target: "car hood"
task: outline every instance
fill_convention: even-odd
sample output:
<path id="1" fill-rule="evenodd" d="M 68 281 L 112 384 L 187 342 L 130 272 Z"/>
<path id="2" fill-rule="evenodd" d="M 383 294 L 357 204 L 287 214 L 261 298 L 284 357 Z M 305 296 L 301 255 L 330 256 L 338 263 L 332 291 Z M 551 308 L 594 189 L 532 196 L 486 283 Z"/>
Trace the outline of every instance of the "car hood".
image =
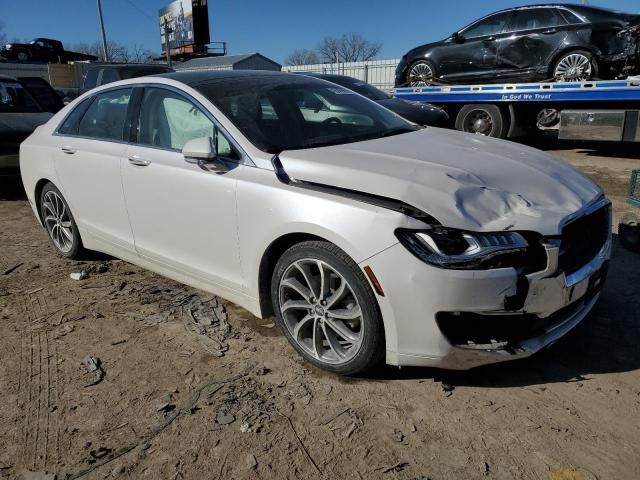
<path id="1" fill-rule="evenodd" d="M 431 215 L 444 225 L 455 228 L 478 231 L 531 230 L 546 235 L 561 234 L 562 221 L 602 195 L 602 190 L 591 180 L 572 166 L 541 151 L 514 143 L 475 135 L 433 128 L 426 128 L 418 131 L 381 139 L 313 149 L 285 151 L 278 155 L 283 168 L 291 179 L 347 189 L 402 201 Z"/>
<path id="2" fill-rule="evenodd" d="M 442 109 L 433 105 L 425 103 L 413 103 L 397 98 L 386 98 L 376 102 L 410 121 L 422 125 L 443 126 L 449 118 L 447 113 Z"/>

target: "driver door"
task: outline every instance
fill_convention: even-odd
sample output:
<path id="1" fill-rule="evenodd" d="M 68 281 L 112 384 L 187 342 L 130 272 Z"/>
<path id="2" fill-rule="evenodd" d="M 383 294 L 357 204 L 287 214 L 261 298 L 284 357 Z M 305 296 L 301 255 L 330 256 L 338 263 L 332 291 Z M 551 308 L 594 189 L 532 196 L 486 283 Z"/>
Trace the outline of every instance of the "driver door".
<path id="1" fill-rule="evenodd" d="M 462 30 L 459 34 L 459 39 L 453 37 L 447 46 L 439 67 L 442 78 L 453 81 L 471 81 L 475 83 L 484 78 L 491 78 L 497 61 L 499 48 L 504 39 L 506 29 L 511 16 L 511 12 L 501 12 L 484 18 Z"/>
<path id="2" fill-rule="evenodd" d="M 239 255 L 236 208 L 236 190 L 239 176 L 243 169 L 240 153 L 208 113 L 193 100 L 173 90 L 159 87 L 146 87 L 144 91 L 140 110 L 137 142 L 130 144 L 123 157 L 121 167 L 125 199 L 133 232 L 135 249 L 142 258 L 160 267 L 209 285 L 232 291 L 239 291 L 242 286 Z M 223 173 L 206 170 L 195 164 L 186 162 L 180 150 L 188 140 L 207 136 L 213 137 L 220 155 L 234 167 Z"/>

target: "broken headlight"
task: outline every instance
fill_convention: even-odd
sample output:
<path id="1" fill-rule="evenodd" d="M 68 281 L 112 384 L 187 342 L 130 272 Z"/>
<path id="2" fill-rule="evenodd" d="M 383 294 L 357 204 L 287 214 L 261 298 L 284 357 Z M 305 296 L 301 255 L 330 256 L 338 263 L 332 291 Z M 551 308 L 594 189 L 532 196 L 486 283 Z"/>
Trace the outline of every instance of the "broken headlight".
<path id="1" fill-rule="evenodd" d="M 398 229 L 395 233 L 400 242 L 413 254 L 421 260 L 425 262 L 441 268 L 464 269 L 482 269 L 516 267 L 518 262 L 511 261 L 515 256 L 519 257 L 526 253 L 529 246 L 528 242 L 522 234 L 508 231 L 484 233 L 480 232 L 470 232 L 437 226 L 427 230 L 418 230 Z"/>

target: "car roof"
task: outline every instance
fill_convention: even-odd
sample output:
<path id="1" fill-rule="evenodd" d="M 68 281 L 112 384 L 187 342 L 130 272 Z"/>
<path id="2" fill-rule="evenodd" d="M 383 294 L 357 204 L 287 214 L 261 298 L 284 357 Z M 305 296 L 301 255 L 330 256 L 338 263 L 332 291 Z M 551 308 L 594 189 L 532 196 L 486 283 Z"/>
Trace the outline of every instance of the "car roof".
<path id="1" fill-rule="evenodd" d="M 294 74 L 281 72 L 262 70 L 206 70 L 204 71 L 186 71 L 170 72 L 153 76 L 156 77 L 165 78 L 177 81 L 190 86 L 211 80 L 220 79 L 239 78 L 237 79 L 250 77 L 254 78 L 261 77 L 286 77 L 299 78 L 299 76 Z"/>
<path id="2" fill-rule="evenodd" d="M 607 13 L 614 14 L 625 13 L 623 12 L 617 11 L 603 7 L 599 7 L 590 5 L 575 4 L 569 3 L 542 3 L 538 4 L 535 4 L 513 7 L 496 11 L 482 17 L 485 18 L 494 14 L 519 10 L 544 7 L 551 8 L 563 8 L 577 11 L 575 12 L 587 13 L 591 12 L 596 13 Z"/>
<path id="3" fill-rule="evenodd" d="M 346 80 L 359 81 L 358 79 L 350 76 L 337 74 L 332 74 L 312 72 L 299 72 L 300 74 L 310 76 L 317 78 L 328 80 L 333 79 L 342 79 Z"/>
<path id="4" fill-rule="evenodd" d="M 119 64 L 93 64 L 87 68 L 89 69 L 96 68 L 117 68 L 142 67 L 147 68 L 151 67 L 166 68 L 172 68 L 165 64 L 143 63 L 121 63 Z"/>

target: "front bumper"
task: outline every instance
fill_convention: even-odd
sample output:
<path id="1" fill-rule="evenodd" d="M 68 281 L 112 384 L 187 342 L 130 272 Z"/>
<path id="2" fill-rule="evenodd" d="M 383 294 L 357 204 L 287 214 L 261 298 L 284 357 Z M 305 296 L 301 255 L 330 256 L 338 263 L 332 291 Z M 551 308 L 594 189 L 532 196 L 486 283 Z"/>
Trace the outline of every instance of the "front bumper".
<path id="1" fill-rule="evenodd" d="M 591 310 L 599 297 L 611 250 L 610 238 L 597 255 L 579 270 L 568 276 L 558 272 L 558 247 L 546 246 L 548 265 L 544 271 L 518 278 L 517 272 L 511 268 L 476 271 L 439 269 L 421 262 L 399 244 L 366 261 L 363 265 L 370 266 L 380 282 L 385 293 L 379 300 L 384 319 L 387 344 L 387 364 L 413 366 L 433 366 L 451 369 L 467 369 L 482 365 L 527 357 L 558 340 L 579 323 Z M 520 335 L 478 342 L 471 335 L 464 341 L 457 340 L 438 325 L 443 312 L 460 317 L 476 315 L 480 323 L 484 317 L 517 322 L 535 318 L 534 327 Z M 523 296 L 517 303 L 517 310 L 508 310 L 519 295 Z M 482 331 L 481 325 L 475 329 Z"/>

